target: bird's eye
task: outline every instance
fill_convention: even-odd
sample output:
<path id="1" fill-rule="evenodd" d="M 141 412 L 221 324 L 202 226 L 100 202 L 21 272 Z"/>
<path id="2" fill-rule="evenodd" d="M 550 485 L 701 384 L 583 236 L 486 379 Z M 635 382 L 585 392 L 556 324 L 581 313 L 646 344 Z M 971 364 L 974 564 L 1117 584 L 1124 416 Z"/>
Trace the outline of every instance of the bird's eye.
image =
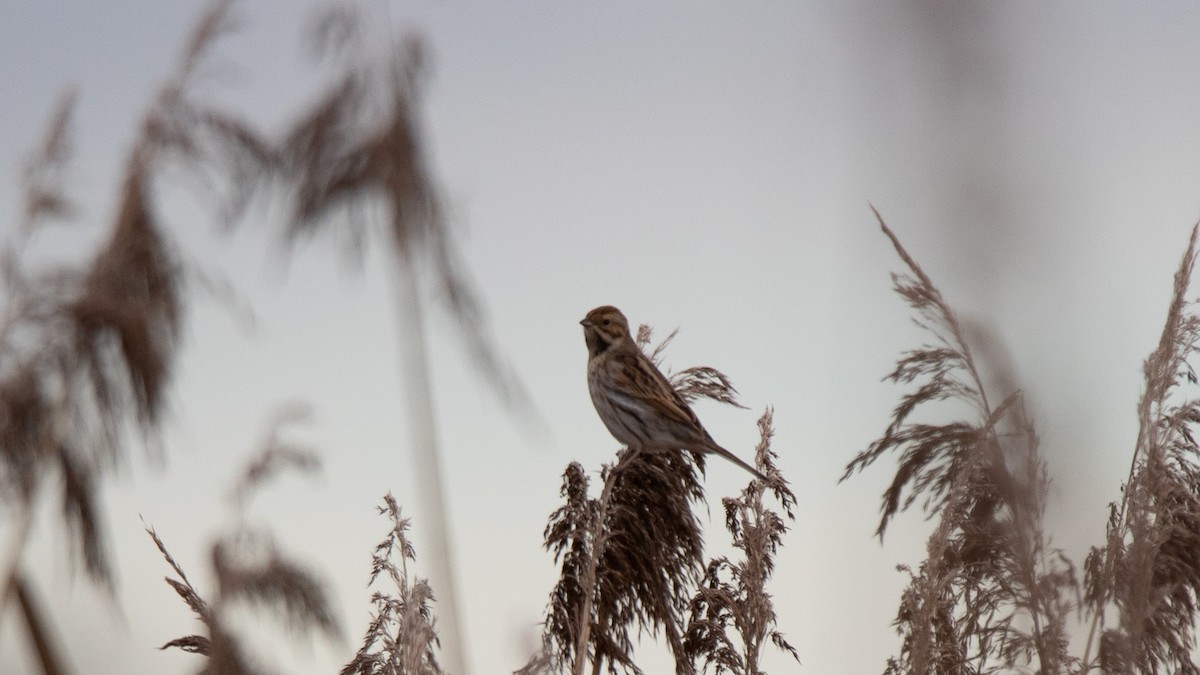
<path id="1" fill-rule="evenodd" d="M 602 323 L 602 325 L 607 326 L 611 324 L 611 320 L 609 319 L 604 319 Z"/>

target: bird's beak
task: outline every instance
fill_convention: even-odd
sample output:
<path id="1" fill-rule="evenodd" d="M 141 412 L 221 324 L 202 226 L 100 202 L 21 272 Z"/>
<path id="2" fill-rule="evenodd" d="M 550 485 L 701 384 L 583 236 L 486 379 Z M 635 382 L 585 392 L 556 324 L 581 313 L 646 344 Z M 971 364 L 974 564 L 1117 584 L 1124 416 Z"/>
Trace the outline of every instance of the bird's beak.
<path id="1" fill-rule="evenodd" d="M 585 327 L 589 327 L 593 326 L 593 324 L 589 319 L 585 318 L 579 322 L 580 324 L 581 325 Z"/>

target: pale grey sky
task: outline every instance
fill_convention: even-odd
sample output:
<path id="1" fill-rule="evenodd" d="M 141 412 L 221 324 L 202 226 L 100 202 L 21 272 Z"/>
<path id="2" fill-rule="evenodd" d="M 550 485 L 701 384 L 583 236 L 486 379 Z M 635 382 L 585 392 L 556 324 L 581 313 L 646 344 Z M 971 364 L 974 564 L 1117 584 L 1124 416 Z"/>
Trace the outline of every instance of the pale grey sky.
<path id="1" fill-rule="evenodd" d="M 428 143 L 472 274 L 486 300 L 496 339 L 534 396 L 549 429 L 544 439 L 525 434 L 474 376 L 443 316 L 431 321 L 435 387 L 474 672 L 508 672 L 522 663 L 556 574 L 540 534 L 558 499 L 559 474 L 572 459 L 596 470 L 616 449 L 587 399 L 580 317 L 593 306 L 612 303 L 664 334 L 682 328 L 666 359 L 669 366 L 713 365 L 731 376 L 750 411 L 700 404 L 698 413 L 721 444 L 749 458 L 763 406 L 775 406 L 781 468 L 799 496 L 799 519 L 784 545 L 773 585 L 781 629 L 799 650 L 804 666 L 772 654 L 770 672 L 877 673 L 899 644 L 890 625 L 904 580 L 894 566 L 919 562 L 927 527 L 917 512 L 899 518 L 884 545 L 872 538 L 887 464 L 838 487 L 841 468 L 883 430 L 901 389 L 879 382 L 902 350 L 922 342 L 888 278 L 900 265 L 867 206 L 874 204 L 965 319 L 985 323 L 1004 340 L 1032 402 L 1052 474 L 1051 531 L 1077 563 L 1102 536 L 1106 503 L 1117 497 L 1135 439 L 1141 363 L 1158 339 L 1174 272 L 1200 205 L 1200 10 L 1184 3 L 929 3 L 603 3 L 392 3 L 397 30 L 419 30 L 433 55 L 427 102 Z M 209 539 L 230 520 L 230 483 L 281 402 L 305 400 L 317 413 L 306 434 L 326 461 L 317 479 L 287 477 L 258 497 L 251 512 L 331 585 L 349 640 L 339 648 L 271 643 L 293 672 L 332 672 L 349 657 L 367 617 L 369 553 L 387 527 L 372 508 L 389 489 L 413 516 L 419 557 L 423 540 L 398 381 L 396 317 L 386 271 L 377 253 L 355 274 L 327 240 L 302 247 L 289 263 L 276 249 L 279 215 L 260 211 L 231 237 L 218 234 L 194 199 L 171 192 L 166 203 L 181 250 L 229 277 L 258 315 L 253 329 L 213 301 L 195 297 L 175 388 L 163 467 L 139 461 L 106 492 L 108 528 L 120 575 L 116 613 L 71 570 L 48 519 L 28 555 L 78 672 L 190 672 L 198 658 L 154 647 L 199 627 L 161 579 L 168 570 L 141 529 L 140 513 L 203 587 Z M 83 255 L 111 208 L 122 157 L 144 104 L 167 72 L 203 3 L 128 0 L 116 3 L 13 3 L 0 12 L 0 223 L 15 223 L 19 169 L 62 86 L 78 85 L 77 162 L 70 178 L 88 219 L 37 241 L 39 255 Z M 211 93 L 264 125 L 283 121 L 320 87 L 298 41 L 307 11 L 277 1 L 244 4 L 244 30 L 219 45 Z M 726 546 L 718 498 L 739 490 L 744 477 L 733 466 L 712 463 L 707 484 L 717 520 L 707 531 L 712 550 Z M 15 673 L 11 616 L 0 625 L 0 673 Z"/>

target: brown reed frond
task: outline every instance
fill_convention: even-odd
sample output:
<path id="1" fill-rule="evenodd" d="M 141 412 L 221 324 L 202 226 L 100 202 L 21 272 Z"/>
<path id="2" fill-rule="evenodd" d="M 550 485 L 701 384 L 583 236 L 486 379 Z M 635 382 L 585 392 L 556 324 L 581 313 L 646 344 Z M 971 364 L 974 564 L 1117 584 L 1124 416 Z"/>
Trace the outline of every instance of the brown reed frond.
<path id="1" fill-rule="evenodd" d="M 189 607 L 204 624 L 211 625 L 212 615 L 208 605 L 196 591 L 181 566 L 169 552 L 164 543 L 153 528 L 146 524 L 143 519 L 143 525 L 146 531 L 168 564 L 178 577 L 178 579 L 166 578 L 167 583 L 172 586 Z"/>
<path id="2" fill-rule="evenodd" d="M 340 671 L 342 675 L 383 675 L 392 673 L 410 675 L 439 675 L 443 672 L 436 658 L 438 639 L 432 610 L 433 594 L 426 580 L 419 578 L 409 579 L 408 563 L 416 560 L 415 549 L 407 535 L 411 520 L 401 517 L 400 507 L 390 493 L 384 497 L 384 504 L 378 511 L 392 522 L 391 530 L 373 553 L 369 585 L 373 585 L 381 574 L 387 574 L 395 588 L 395 593 L 375 592 L 371 598 L 376 610 L 367 628 L 361 645 L 354 658 Z"/>
<path id="3" fill-rule="evenodd" d="M 233 490 L 233 499 L 239 509 L 244 509 L 249 496 L 276 475 L 290 469 L 310 474 L 320 468 L 319 456 L 309 447 L 288 440 L 282 435 L 285 429 L 296 424 L 308 421 L 312 415 L 308 406 L 301 404 L 293 404 L 278 410 L 269 426 L 269 432 L 260 445 L 260 452 L 247 467 Z"/>
<path id="4" fill-rule="evenodd" d="M 218 39 L 229 33 L 237 25 L 232 16 L 233 0 L 213 0 L 193 31 L 172 75 L 164 84 L 142 122 L 140 135 L 128 162 L 127 175 L 147 204 L 152 187 L 150 179 L 169 168 L 183 169 L 183 175 L 204 189 L 203 202 L 216 205 L 218 219 L 229 225 L 241 214 L 251 198 L 278 170 L 277 150 L 247 122 L 230 112 L 212 106 L 194 93 L 204 76 L 203 66 Z"/>
<path id="5" fill-rule="evenodd" d="M 553 647 L 548 642 L 543 641 L 542 647 L 532 655 L 525 665 L 513 672 L 513 675 L 548 675 L 555 672 L 556 665 L 552 657 Z"/>
<path id="6" fill-rule="evenodd" d="M 1144 365 L 1146 385 L 1139 406 L 1139 432 L 1131 468 L 1120 505 L 1111 505 L 1105 545 L 1092 549 L 1086 564 L 1086 600 L 1092 619 L 1084 665 L 1108 672 L 1175 673 L 1200 673 L 1193 656 L 1200 599 L 1200 448 L 1195 441 L 1194 426 L 1200 422 L 1200 397 L 1186 388 L 1197 383 L 1190 361 L 1200 344 L 1200 316 L 1187 296 L 1197 257 L 1198 224 L 1192 231 L 1189 244 L 1174 278 L 1172 299 L 1159 343 Z M 1120 615 L 1117 626 L 1108 629 L 1106 619 L 1112 605 Z M 1098 635 L 1097 663 L 1090 659 Z"/>
<path id="7" fill-rule="evenodd" d="M 882 516 L 876 534 L 882 539 L 890 519 L 922 498 L 923 511 L 940 519 L 927 544 L 927 558 L 915 573 L 901 566 L 910 578 L 895 623 L 902 640 L 900 656 L 889 660 L 886 673 L 985 673 L 1000 668 L 1036 668 L 1042 673 L 1058 673 L 1076 664 L 1066 653 L 1065 618 L 1071 607 L 1068 593 L 1076 587 L 1073 567 L 1059 550 L 1050 548 L 1041 523 L 1049 483 L 1032 423 L 1028 420 L 1019 390 L 1005 381 L 1011 393 L 996 407 L 991 406 L 963 327 L 940 292 L 875 211 L 876 218 L 908 269 L 908 274 L 892 274 L 896 290 L 915 311 L 915 323 L 934 337 L 934 342 L 905 353 L 887 379 L 916 388 L 902 397 L 883 436 L 848 463 L 842 481 L 888 454 L 900 454 L 895 477 L 881 499 Z M 943 411 L 936 403 L 958 403 L 957 412 L 968 411 L 974 419 L 934 423 L 917 421 L 915 415 Z"/>
<path id="8" fill-rule="evenodd" d="M 67 214 L 69 201 L 62 183 L 69 156 L 72 95 L 62 98 L 46 136 L 26 172 L 24 221 L 17 241 L 5 247 L 2 259 L 7 308 L 0 326 L 0 406 L 6 422 L 0 432 L 0 495 L 9 509 L 30 514 L 35 492 L 54 477 L 62 477 L 61 501 L 73 549 L 81 552 L 84 568 L 95 581 L 110 583 L 112 574 L 95 503 L 98 480 L 122 458 L 127 430 L 137 429 L 147 436 L 155 435 L 177 345 L 182 309 L 177 269 L 170 247 L 145 203 L 139 170 L 130 169 L 107 241 L 89 262 L 81 266 L 32 271 L 24 269 L 20 253 L 29 233 L 46 218 Z M 0 571 L 0 608 L 11 598 L 11 580 L 18 564 Z M 11 554 L 19 559 L 21 543 Z"/>
<path id="9" fill-rule="evenodd" d="M 465 270 L 426 157 L 419 109 L 425 58 L 423 43 L 414 36 L 399 40 L 390 54 L 376 59 L 364 46 L 368 41 L 349 38 L 363 33 L 360 14 L 341 6 L 319 17 L 312 37 L 318 52 L 340 56 L 334 81 L 285 134 L 275 156 L 289 194 L 292 216 L 283 233 L 288 244 L 324 234 L 340 234 L 360 252 L 368 238 L 367 227 L 380 217 L 384 218 L 396 263 L 404 267 L 417 266 L 431 275 L 433 295 L 456 323 L 470 357 L 505 403 L 522 412 L 533 412 L 530 398 L 494 347 L 478 292 Z"/>
<path id="10" fill-rule="evenodd" d="M 685 459 L 684 453 L 639 453 L 625 459 L 617 468 L 605 467 L 600 474 L 605 486 L 598 500 L 587 498 L 587 479 L 582 467 L 573 462 L 564 474 L 562 493 L 567 503 L 553 514 L 545 532 L 546 546 L 561 563 L 561 576 L 552 593 L 546 616 L 546 631 L 559 664 L 574 664 L 574 672 L 580 672 L 583 662 L 606 663 L 614 673 L 619 665 L 627 673 L 640 672 L 632 660 L 633 641 L 629 631 L 633 626 L 656 635 L 661 628 L 677 657 L 682 657 L 682 612 L 687 603 L 687 594 L 699 573 L 703 543 L 698 521 L 691 510 L 691 502 L 704 499 L 695 464 Z"/>
<path id="11" fill-rule="evenodd" d="M 728 377 L 717 369 L 705 366 L 696 366 L 674 373 L 664 369 L 671 384 L 686 402 L 691 403 L 700 398 L 705 398 L 746 410 L 737 400 L 737 391 Z M 645 324 L 640 324 L 636 333 L 635 342 L 656 366 L 662 368 L 662 360 L 666 347 L 677 337 L 679 330 L 675 329 L 651 349 L 650 343 L 653 337 L 653 329 Z"/>
<path id="12" fill-rule="evenodd" d="M 51 218 L 69 218 L 73 213 L 75 208 L 64 188 L 65 175 L 71 155 L 71 124 L 78 93 L 73 89 L 69 89 L 60 96 L 40 145 L 26 165 L 24 176 L 24 205 L 22 221 L 19 232 L 21 237 L 26 237 L 41 223 Z"/>
<path id="13" fill-rule="evenodd" d="M 164 577 L 165 581 L 188 606 L 211 633 L 214 628 L 213 614 L 208 604 L 200 595 L 191 583 L 183 569 L 169 552 L 165 544 L 154 529 L 143 522 L 145 530 L 178 578 Z M 208 637 L 197 635 L 189 635 L 164 643 L 159 649 L 177 648 L 189 652 L 207 656 L 211 655 L 211 642 Z"/>
<path id="14" fill-rule="evenodd" d="M 589 480 L 582 466 L 574 462 L 564 471 L 561 492 L 565 503 L 552 514 L 544 533 L 546 547 L 561 564 L 561 577 L 552 590 L 545 618 L 545 648 L 542 656 L 556 668 L 582 674 L 585 663 L 592 662 L 592 673 L 607 667 L 609 672 L 641 673 L 634 661 L 632 628 L 655 635 L 661 631 L 674 654 L 677 673 L 692 673 L 691 657 L 685 645 L 685 613 L 702 574 L 703 534 L 692 505 L 705 503 L 702 483 L 703 458 L 694 452 L 626 452 L 616 465 L 606 465 L 599 474 L 604 485 L 598 498 L 588 496 Z M 689 398 L 704 397 L 736 405 L 736 394 L 723 374 L 711 368 L 693 368 L 674 380 L 676 388 L 684 387 Z M 650 349 L 650 328 L 643 326 L 638 331 L 638 345 L 653 358 L 661 358 L 662 348 Z"/>
<path id="15" fill-rule="evenodd" d="M 331 635 L 336 635 L 337 626 L 321 584 L 306 570 L 291 561 L 281 553 L 269 537 L 243 535 L 236 538 L 217 542 L 212 549 L 211 562 L 218 585 L 218 595 L 221 603 L 240 601 L 264 606 L 296 628 L 314 628 Z"/>
<path id="16" fill-rule="evenodd" d="M 146 178 L 139 171 L 128 176 L 112 238 L 99 253 L 78 297 L 66 308 L 76 329 L 76 351 L 83 356 L 92 389 L 103 410 L 119 404 L 122 385 L 114 380 L 111 363 L 122 362 L 128 375 L 128 390 L 144 425 L 151 428 L 157 421 L 181 325 L 182 302 L 178 279 L 179 269 L 148 201 Z"/>
<path id="17" fill-rule="evenodd" d="M 316 630 L 333 639 L 340 636 L 339 628 L 324 588 L 314 575 L 293 561 L 282 552 L 268 531 L 249 526 L 244 513 L 249 493 L 261 486 L 267 477 L 284 468 L 311 471 L 317 464 L 313 455 L 298 463 L 290 460 L 292 453 L 281 449 L 279 426 L 295 422 L 295 412 L 279 415 L 262 447 L 245 468 L 231 497 L 237 518 L 235 526 L 211 545 L 209 558 L 217 589 L 211 603 L 203 598 L 152 527 L 145 528 L 176 577 L 166 577 L 166 581 L 205 626 L 208 635 L 188 635 L 165 642 L 159 649 L 176 648 L 204 656 L 208 659 L 202 673 L 216 675 L 250 675 L 260 672 L 246 655 L 242 639 L 229 620 L 232 607 L 249 605 L 259 608 L 297 630 Z"/>
<path id="18" fill-rule="evenodd" d="M 25 623 L 30 641 L 44 675 L 57 675 L 70 672 L 64 665 L 60 648 L 53 638 L 48 621 L 49 617 L 38 597 L 33 591 L 32 584 L 27 575 L 19 573 L 14 579 L 16 604 Z"/>
<path id="19" fill-rule="evenodd" d="M 464 669 L 453 569 L 449 548 L 435 429 L 428 407 L 431 403 L 422 309 L 427 291 L 450 318 L 476 370 L 506 406 L 536 422 L 534 405 L 512 369 L 501 356 L 488 326 L 480 297 L 464 266 L 426 157 L 420 112 L 425 56 L 425 45 L 414 36 L 390 40 L 386 52 L 373 52 L 370 40 L 353 38 L 366 35 L 365 17 L 348 3 L 317 20 L 312 43 L 319 55 L 332 58 L 335 69 L 331 82 L 298 118 L 278 144 L 277 165 L 292 216 L 283 233 L 287 243 L 329 234 L 343 235 L 359 258 L 374 229 L 383 229 L 403 319 L 405 384 L 411 391 L 411 431 L 417 451 L 414 459 L 423 511 L 431 515 L 431 534 L 427 551 L 432 560 L 432 579 L 442 595 L 444 658 L 451 669 Z"/>
<path id="20" fill-rule="evenodd" d="M 62 476 L 64 513 L 88 572 L 100 582 L 111 578 L 94 504 L 97 481 L 122 458 L 128 429 L 138 429 L 146 438 L 156 435 L 178 345 L 183 313 L 181 267 L 154 204 L 152 184 L 170 150 L 201 145 L 193 139 L 195 106 L 184 105 L 198 58 L 219 32 L 228 3 L 218 3 L 195 32 L 185 60 L 148 111 L 125 167 L 116 210 L 106 241 L 86 266 L 31 272 L 21 268 L 19 251 L 7 247 L 3 256 L 3 277 L 8 297 L 5 317 L 0 327 L 0 405 L 8 422 L 0 433 L 0 494 L 7 502 L 31 499 L 44 476 Z M 71 144 L 69 129 L 73 95 L 62 98 L 44 140 L 26 172 L 24 225 L 17 246 L 41 220 L 70 213 L 70 203 L 62 184 Z"/>
<path id="21" fill-rule="evenodd" d="M 686 369 L 677 373 L 671 374 L 669 378 L 672 385 L 685 401 L 691 402 L 698 398 L 705 398 L 743 409 L 747 409 L 736 400 L 737 392 L 729 378 L 719 371 L 713 368 L 701 366 Z"/>
<path id="22" fill-rule="evenodd" d="M 648 352 L 648 356 L 653 363 L 657 366 L 661 366 L 662 359 L 666 349 L 678 335 L 679 330 L 677 327 Z M 643 350 L 647 349 L 653 335 L 653 330 L 649 325 L 641 324 L 638 328 L 637 334 L 635 340 L 636 344 Z"/>
<path id="23" fill-rule="evenodd" d="M 742 551 L 743 559 L 735 562 L 723 556 L 710 560 L 703 581 L 690 602 L 690 619 L 686 628 L 685 648 L 693 662 L 703 659 L 703 672 L 713 667 L 717 674 L 728 672 L 735 675 L 757 675 L 761 673 L 759 661 L 763 646 L 769 642 L 794 657 L 799 663 L 798 653 L 775 627 L 777 619 L 771 597 L 765 586 L 774 571 L 774 557 L 789 527 L 780 514 L 770 509 L 764 499 L 767 489 L 771 491 L 787 519 L 794 521 L 795 496 L 774 465 L 775 454 L 770 445 L 774 433 L 772 408 L 767 408 L 759 420 L 760 440 L 756 453 L 756 466 L 771 478 L 770 482 L 752 481 L 737 498 L 723 498 L 726 528 L 732 536 L 735 547 Z"/>
<path id="24" fill-rule="evenodd" d="M 882 516 L 876 532 L 881 539 L 892 516 L 912 505 L 918 496 L 924 494 L 926 511 L 937 511 L 946 503 L 950 489 L 963 471 L 971 467 L 966 460 L 977 445 L 979 438 L 994 422 L 969 346 L 957 317 L 928 277 L 875 211 L 876 218 L 911 274 L 892 273 L 894 288 L 916 312 L 914 322 L 935 337 L 935 343 L 907 352 L 886 379 L 899 384 L 920 383 L 915 390 L 903 396 L 883 437 L 858 454 L 846 468 L 841 481 L 869 466 L 881 457 L 894 451 L 901 452 L 900 466 L 893 482 L 885 493 L 881 508 Z M 984 425 L 961 422 L 945 424 L 910 423 L 910 415 L 923 405 L 947 400 L 961 401 L 985 415 Z"/>
<path id="25" fill-rule="evenodd" d="M 194 74 L 217 39 L 231 30 L 236 25 L 230 13 L 234 0 L 213 0 L 208 9 L 194 28 L 181 54 L 178 71 L 181 77 L 187 78 Z"/>

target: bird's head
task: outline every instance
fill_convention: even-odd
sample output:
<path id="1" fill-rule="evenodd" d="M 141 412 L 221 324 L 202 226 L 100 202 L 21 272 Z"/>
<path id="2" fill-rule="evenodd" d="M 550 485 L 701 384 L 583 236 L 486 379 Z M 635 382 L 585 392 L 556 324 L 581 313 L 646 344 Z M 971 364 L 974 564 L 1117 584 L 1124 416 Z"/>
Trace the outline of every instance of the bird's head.
<path id="1" fill-rule="evenodd" d="M 584 333 L 590 356 L 594 356 L 603 352 L 611 347 L 626 344 L 633 346 L 627 319 L 618 309 L 612 306 L 602 306 L 590 311 L 580 323 L 584 328 Z"/>

